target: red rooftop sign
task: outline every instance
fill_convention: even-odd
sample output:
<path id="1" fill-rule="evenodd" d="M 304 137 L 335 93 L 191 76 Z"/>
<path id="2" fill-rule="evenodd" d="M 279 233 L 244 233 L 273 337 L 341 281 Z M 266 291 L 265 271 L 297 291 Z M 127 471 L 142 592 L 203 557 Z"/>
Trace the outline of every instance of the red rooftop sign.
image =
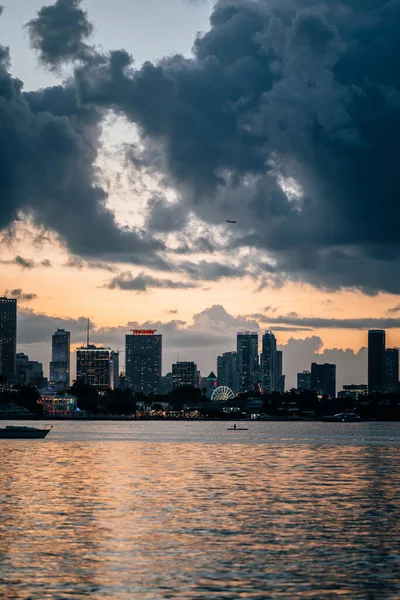
<path id="1" fill-rule="evenodd" d="M 135 330 L 131 330 L 134 336 L 135 335 L 152 335 L 156 333 L 157 331 L 158 330 L 144 329 L 133 329 Z"/>

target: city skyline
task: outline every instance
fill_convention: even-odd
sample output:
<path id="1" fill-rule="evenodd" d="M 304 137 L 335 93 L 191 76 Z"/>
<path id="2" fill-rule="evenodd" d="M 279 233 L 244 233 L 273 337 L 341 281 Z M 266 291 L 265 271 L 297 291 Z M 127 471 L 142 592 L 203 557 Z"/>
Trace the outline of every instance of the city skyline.
<path id="1" fill-rule="evenodd" d="M 303 371 L 291 372 L 294 365 L 289 366 L 289 378 L 286 367 L 286 359 L 288 355 L 290 364 L 290 349 L 287 356 L 277 345 L 274 331 L 236 331 L 236 351 L 226 350 L 210 358 L 215 364 L 209 371 L 218 373 L 223 385 L 228 385 L 235 393 L 258 388 L 266 393 L 277 391 L 282 393 L 293 388 L 308 389 L 304 381 L 309 381 L 312 389 L 334 397 L 338 391 L 348 388 L 360 389 L 367 385 L 361 377 L 356 378 L 352 370 L 346 383 L 337 377 L 337 363 L 328 362 L 326 353 L 313 353 L 318 362 L 312 359 Z M 76 344 L 75 349 L 66 359 L 67 348 L 71 347 L 71 333 L 58 327 L 51 337 L 52 356 L 49 373 L 63 373 L 66 382 L 69 377 L 95 386 L 98 378 L 93 374 L 102 371 L 103 367 L 95 367 L 96 362 L 87 357 L 89 351 L 93 357 L 101 352 L 107 353 L 108 371 L 98 386 L 113 389 L 119 388 L 119 374 L 123 373 L 128 385 L 138 392 L 152 394 L 164 388 L 165 381 L 161 382 L 161 376 L 172 375 L 175 362 L 181 365 L 192 364 L 194 369 L 204 379 L 209 370 L 198 368 L 195 361 L 191 362 L 177 354 L 177 361 L 164 361 L 163 344 L 163 334 L 154 329 L 133 328 L 125 337 L 125 348 L 130 353 L 128 374 L 125 361 L 120 359 L 119 345 L 117 350 L 94 343 L 90 338 L 90 319 L 85 319 L 86 344 Z M 368 381 L 368 388 L 372 391 L 397 391 L 399 387 L 399 349 L 386 347 L 386 330 L 368 330 L 368 351 L 359 355 L 358 359 L 364 358 Z M 40 361 L 34 360 L 22 352 L 15 353 L 20 368 L 33 370 L 30 377 L 42 378 L 47 375 Z M 16 314 L 17 300 L 1 298 L 3 307 L 12 306 Z M 14 332 L 8 327 L 6 341 L 13 337 L 18 327 L 15 321 Z M 62 382 L 49 378 L 52 387 L 63 387 Z M 221 307 L 214 307 L 221 317 Z M 77 366 L 75 374 L 69 363 Z M 154 346 L 149 344 L 153 339 L 158 343 Z M 145 345 L 139 340 L 148 340 Z M 350 355 L 343 354 L 347 360 Z M 62 359 L 63 363 L 53 360 Z M 226 382 L 229 378 L 231 385 Z"/>
<path id="2" fill-rule="evenodd" d="M 215 191 L 209 169 L 218 181 L 215 164 L 207 165 L 199 144 L 193 138 L 193 152 L 203 161 L 195 171 L 204 174 L 206 193 L 193 177 L 194 172 L 182 172 L 182 181 L 177 181 L 174 158 L 165 153 L 158 163 L 172 166 L 163 179 L 166 188 L 158 186 L 159 173 L 140 172 L 138 160 L 127 161 L 123 148 L 131 147 L 141 120 L 131 121 L 132 112 L 121 105 L 121 116 L 104 125 L 102 137 L 88 124 L 80 140 L 90 139 L 95 152 L 81 160 L 78 151 L 71 169 L 86 168 L 80 181 L 93 183 L 93 164 L 96 168 L 96 183 L 111 212 L 106 212 L 103 232 L 96 224 L 96 198 L 88 206 L 83 229 L 60 208 L 60 223 L 47 214 L 39 198 L 81 198 L 81 190 L 56 189 L 50 172 L 38 182 L 32 175 L 42 169 L 17 167 L 26 175 L 32 206 L 3 204 L 0 222 L 5 234 L 1 242 L 3 292 L 15 292 L 19 299 L 20 315 L 27 327 L 19 332 L 19 348 L 47 365 L 50 357 L 39 332 L 44 319 L 63 328 L 70 321 L 76 330 L 87 314 L 106 338 L 133 322 L 136 327 L 157 327 L 164 330 L 179 329 L 188 341 L 180 348 L 188 357 L 193 351 L 204 372 L 216 367 L 207 360 L 207 348 L 217 327 L 234 343 L 230 322 L 210 320 L 208 310 L 220 305 L 233 320 L 244 314 L 237 330 L 251 328 L 245 321 L 255 321 L 260 330 L 274 329 L 279 348 L 291 346 L 289 379 L 304 368 L 301 355 L 325 351 L 329 356 L 342 351 L 339 360 L 351 359 L 359 379 L 366 381 L 360 349 L 365 348 L 365 329 L 386 328 L 391 347 L 400 346 L 399 291 L 395 287 L 397 265 L 382 248 L 375 227 L 380 215 L 371 215 L 372 230 L 357 232 L 358 246 L 344 241 L 342 231 L 352 231 L 357 218 L 339 224 L 330 214 L 330 230 L 324 224 L 324 211 L 312 194 L 323 185 L 315 172 L 316 181 L 296 155 L 283 172 L 279 163 L 273 167 L 274 180 L 265 179 L 246 165 L 230 164 L 231 173 L 266 190 L 274 200 L 259 209 L 254 189 L 232 188 L 227 180 Z M 143 3 L 116 0 L 121 10 L 112 15 L 117 27 L 109 29 L 110 8 L 90 0 L 73 3 L 77 14 L 94 32 L 81 43 L 102 45 L 105 50 L 123 47 L 135 57 L 138 74 L 145 60 L 157 61 L 180 52 L 200 67 L 207 62 L 208 40 L 214 36 L 220 45 L 230 44 L 229 29 L 220 28 L 218 19 L 209 24 L 214 3 L 170 0 L 167 12 L 161 0 Z M 74 98 L 74 89 L 61 86 L 73 69 L 74 57 L 42 55 L 40 35 L 45 35 L 38 13 L 44 4 L 39 0 L 29 0 L 17 7 L 13 0 L 5 0 L 0 22 L 1 42 L 9 48 L 10 65 L 4 60 L 4 69 L 22 80 L 28 93 L 20 102 L 29 102 L 31 121 L 41 108 L 56 119 Z M 365 121 L 343 132 L 337 124 L 340 140 L 365 135 Z M 242 45 L 238 50 L 244 60 L 257 60 L 261 49 Z M 343 179 L 343 191 L 359 190 L 360 197 L 368 191 L 359 180 L 349 187 Z M 348 34 L 332 13 L 323 15 L 344 37 Z M 218 43 L 213 51 L 220 61 L 231 61 L 231 54 L 219 54 Z M 177 131 L 171 131 L 171 146 L 181 147 Z M 293 81 L 290 70 L 285 72 L 289 89 L 303 82 Z M 198 31 L 203 31 L 203 44 L 192 49 Z M 262 25 L 256 12 L 253 21 L 255 34 Z M 62 25 L 62 4 L 56 3 L 57 17 Z M 311 51 L 306 61 L 306 73 L 315 59 Z M 303 104 L 315 110 L 313 98 L 307 96 Z M 124 227 L 133 233 L 129 242 L 123 237 Z M 327 203 L 336 206 L 326 184 Z M 183 200 L 197 196 L 200 201 L 185 205 Z M 176 344 L 165 349 L 172 356 L 178 349 Z M 372 213 L 380 204 L 369 198 Z M 69 166 L 49 148 L 50 156 Z M 276 228 L 270 232 L 263 224 L 271 222 Z M 214 346 L 216 356 L 227 348 Z M 208 204 L 207 195 L 214 195 L 214 205 Z M 45 180 L 49 183 L 49 190 L 40 187 Z M 43 156 L 42 167 L 52 161 Z M 280 218 L 273 207 L 281 205 Z M 62 103 L 54 90 L 69 102 Z M 349 216 L 338 207 L 337 215 Z M 307 174 L 315 185 L 307 186 Z M 236 2 L 240 16 L 243 3 Z M 323 68 L 332 69 L 333 59 Z M 246 143 L 233 136 L 233 143 Z M 134 31 L 125 27 L 130 20 Z M 223 148 L 231 147 L 229 137 Z M 310 248 L 300 240 L 310 240 Z M 342 383 L 350 382 L 346 373 Z M 367 74 L 374 81 L 375 72 Z M 164 33 L 155 37 L 154 30 Z"/>

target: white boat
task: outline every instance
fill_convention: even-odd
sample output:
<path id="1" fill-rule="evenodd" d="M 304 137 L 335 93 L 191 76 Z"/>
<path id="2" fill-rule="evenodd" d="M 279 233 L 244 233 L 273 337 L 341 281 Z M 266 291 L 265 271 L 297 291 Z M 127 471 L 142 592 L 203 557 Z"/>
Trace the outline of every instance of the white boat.
<path id="1" fill-rule="evenodd" d="M 42 439 L 46 437 L 52 428 L 53 427 L 48 425 L 41 429 L 32 427 L 22 426 L 7 426 L 4 428 L 0 428 L 0 439 Z"/>

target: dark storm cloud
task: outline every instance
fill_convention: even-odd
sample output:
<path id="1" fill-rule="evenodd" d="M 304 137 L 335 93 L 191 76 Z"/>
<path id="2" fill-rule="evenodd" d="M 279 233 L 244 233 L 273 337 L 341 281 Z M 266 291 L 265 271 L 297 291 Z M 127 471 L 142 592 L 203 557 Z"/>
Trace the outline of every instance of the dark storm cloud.
<path id="1" fill-rule="evenodd" d="M 400 89 L 398 32 L 400 27 L 400 3 L 369 0 L 218 0 L 213 8 L 209 30 L 195 39 L 192 58 L 175 55 L 135 68 L 133 59 L 124 49 L 101 54 L 87 44 L 93 26 L 77 0 L 61 0 L 42 8 L 28 26 L 34 46 L 42 60 L 52 68 L 75 59 L 75 80 L 65 85 L 23 94 L 21 82 L 8 75 L 8 49 L 0 48 L 0 122 L 5 124 L 0 135 L 0 184 L 4 200 L 0 208 L 0 228 L 5 228 L 21 213 L 30 214 L 39 225 L 55 230 L 74 255 L 106 261 L 123 260 L 168 271 L 174 268 L 157 253 L 165 248 L 159 236 L 188 231 L 188 216 L 194 215 L 211 225 L 233 218 L 238 221 L 236 229 L 225 227 L 231 253 L 248 245 L 260 254 L 252 273 L 268 272 L 260 286 L 282 284 L 287 278 L 325 289 L 357 288 L 370 295 L 381 290 L 399 294 L 400 240 L 398 233 L 400 177 L 397 161 L 400 130 Z M 95 168 L 103 116 L 110 109 L 137 125 L 141 143 L 131 146 L 130 155 L 136 167 L 161 177 L 161 181 L 174 186 L 177 200 L 172 205 L 157 197 L 149 203 L 146 233 L 119 227 L 108 205 Z M 250 269 L 248 263 L 232 268 L 228 265 L 222 277 L 237 277 Z M 195 279 L 201 279 L 201 271 L 188 263 L 186 272 Z M 195 251 L 196 244 L 179 246 L 183 252 Z"/>
<path id="2" fill-rule="evenodd" d="M 249 2 L 245 0 L 220 0 L 214 7 L 209 31 L 195 39 L 193 59 L 175 56 L 134 69 L 131 57 L 124 51 L 113 52 L 77 69 L 76 81 L 82 102 L 112 109 L 136 123 L 142 136 L 136 161 L 162 173 L 175 186 L 185 207 L 209 223 L 222 222 L 226 214 L 238 219 L 238 235 L 233 235 L 232 248 L 247 244 L 273 255 L 279 276 L 308 281 L 317 286 L 334 290 L 344 287 L 357 288 L 371 294 L 381 290 L 399 294 L 400 241 L 398 236 L 400 173 L 397 165 L 400 113 L 399 43 L 400 6 L 398 2 L 291 0 Z M 174 218 L 161 223 L 153 219 L 153 226 L 173 231 L 183 224 Z"/>
<path id="3" fill-rule="evenodd" d="M 151 289 L 189 289 L 197 287 L 195 284 L 167 279 L 160 279 L 144 273 L 134 276 L 129 271 L 118 275 L 111 279 L 112 280 L 105 285 L 108 289 L 118 289 L 126 291 L 130 291 L 145 292 Z"/>
<path id="4" fill-rule="evenodd" d="M 6 290 L 5 292 L 5 296 L 9 296 L 21 301 L 31 301 L 37 298 L 37 295 L 33 293 L 24 293 L 22 289 L 18 288 L 19 289 Z"/>
<path id="5" fill-rule="evenodd" d="M 38 51 L 41 61 L 48 66 L 56 67 L 65 61 L 88 57 L 89 49 L 85 42 L 91 35 L 93 28 L 87 17 L 87 13 L 80 8 L 81 0 L 58 0 L 54 5 L 42 7 L 39 11 L 37 17 L 31 20 L 27 25 L 33 48 Z"/>
<path id="6" fill-rule="evenodd" d="M 177 269 L 185 273 L 192 279 L 199 281 L 203 280 L 206 281 L 218 281 L 224 278 L 240 278 L 247 274 L 247 270 L 239 265 L 226 264 L 214 261 L 209 261 L 201 260 L 196 263 L 188 261 L 184 261 L 177 266 Z"/>
<path id="7" fill-rule="evenodd" d="M 163 244 L 140 231 L 119 227 L 114 214 L 107 206 L 107 195 L 99 183 L 99 173 L 95 163 L 97 158 L 101 131 L 101 115 L 95 108 L 79 106 L 73 84 L 24 93 L 22 82 L 12 77 L 8 71 L 8 52 L 2 47 L 0 54 L 0 185 L 1 193 L 0 216 L 0 229 L 7 229 L 21 214 L 30 216 L 35 223 L 45 229 L 54 231 L 73 254 L 88 258 L 100 258 L 112 262 L 118 260 L 150 265 L 163 262 L 156 253 L 164 248 Z M 50 20 L 43 31 L 44 39 L 51 38 L 51 29 L 54 22 Z M 56 8 L 62 9 L 75 3 L 58 2 Z"/>

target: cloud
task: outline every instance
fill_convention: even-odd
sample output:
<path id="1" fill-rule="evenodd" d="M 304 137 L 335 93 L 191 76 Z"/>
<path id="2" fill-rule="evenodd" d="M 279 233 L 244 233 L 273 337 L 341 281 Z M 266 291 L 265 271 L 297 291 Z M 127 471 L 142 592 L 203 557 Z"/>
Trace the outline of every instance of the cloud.
<path id="1" fill-rule="evenodd" d="M 57 0 L 54 5 L 44 6 L 39 10 L 36 18 L 31 20 L 26 26 L 30 36 L 32 47 L 37 50 L 42 63 L 53 68 L 59 67 L 63 62 L 75 60 L 80 57 L 87 58 L 89 54 L 89 48 L 85 42 L 90 36 L 93 30 L 93 26 L 88 19 L 87 13 L 80 8 L 81 0 Z"/>
<path id="2" fill-rule="evenodd" d="M 25 269 L 30 269 L 34 268 L 34 261 L 30 259 L 26 259 L 18 255 L 15 259 L 14 263 Z"/>
<path id="3" fill-rule="evenodd" d="M 372 295 L 381 290 L 399 294 L 400 244 L 398 234 L 400 179 L 396 161 L 400 122 L 400 81 L 397 68 L 400 52 L 397 42 L 400 23 L 400 5 L 396 2 L 377 2 L 304 0 L 300 2 L 264 0 L 219 0 L 213 9 L 209 30 L 195 39 L 192 58 L 175 55 L 135 68 L 127 51 L 118 51 L 76 67 L 76 84 L 83 102 L 120 113 L 137 126 L 142 139 L 133 150 L 135 163 L 167 180 L 178 195 L 183 214 L 193 213 L 209 224 L 224 222 L 227 214 L 238 220 L 237 233 L 231 235 L 232 249 L 247 245 L 273 257 L 280 280 L 307 281 L 317 287 L 330 290 L 353 288 Z M 162 223 L 154 210 L 149 221 L 152 227 L 173 230 L 182 225 L 173 215 Z M 156 209 L 168 212 L 167 208 L 156 204 Z"/>
<path id="4" fill-rule="evenodd" d="M 88 259 L 113 261 L 117 260 L 146 264 L 163 263 L 157 253 L 164 249 L 164 244 L 140 230 L 119 226 L 113 212 L 107 205 L 107 194 L 99 183 L 100 173 L 96 163 L 100 146 L 102 113 L 94 107 L 82 106 L 78 101 L 76 88 L 72 82 L 35 91 L 23 92 L 23 83 L 9 74 L 9 51 L 1 46 L 0 55 L 0 122 L 5 123 L 0 141 L 0 187 L 2 191 L 0 210 L 0 230 L 7 229 L 21 216 L 27 217 L 43 230 L 53 231 L 72 254 Z M 66 39 L 59 35 L 62 24 L 60 20 L 46 17 L 40 26 L 35 24 L 43 39 L 43 52 L 49 54 L 54 43 L 54 56 L 72 55 L 77 49 L 77 37 L 73 35 L 74 28 L 79 28 L 79 21 L 69 21 L 65 29 Z M 42 8 L 40 18 L 52 14 L 51 7 L 65 15 L 78 7 L 78 2 L 59 0 L 55 6 Z"/>
<path id="5" fill-rule="evenodd" d="M 245 267 L 238 265 L 213 261 L 208 261 L 203 260 L 196 262 L 184 261 L 178 264 L 176 268 L 186 274 L 191 278 L 197 281 L 218 281 L 224 278 L 238 278 L 242 277 L 248 273 Z"/>
<path id="6" fill-rule="evenodd" d="M 343 318 L 345 319 L 329 318 L 301 317 L 294 313 L 290 313 L 287 315 L 271 316 L 259 313 L 250 315 L 262 322 L 267 323 L 272 326 L 277 324 L 280 325 L 285 325 L 300 327 L 306 327 L 314 329 L 380 329 L 393 329 L 400 328 L 400 318 L 385 317 L 379 318 Z"/>
<path id="7" fill-rule="evenodd" d="M 337 391 L 341 390 L 344 384 L 367 384 L 367 348 L 361 348 L 357 353 L 350 349 L 333 349 L 323 348 L 323 342 L 321 338 L 317 336 L 313 336 L 302 339 L 298 339 L 290 338 L 287 344 L 278 346 L 283 353 L 283 371 L 286 375 L 286 388 L 290 389 L 297 386 L 297 373 L 306 370 L 310 370 L 312 362 L 321 363 L 329 363 L 336 364 L 337 384 Z"/>
<path id="8" fill-rule="evenodd" d="M 0 260 L 1 265 L 2 264 L 16 265 L 24 269 L 30 270 L 38 266 L 42 266 L 43 267 L 48 268 L 52 267 L 50 260 L 46 259 L 43 260 L 38 264 L 32 259 L 25 258 L 19 255 L 17 255 L 14 259 L 6 260 Z"/>
<path id="9" fill-rule="evenodd" d="M 75 268 L 79 270 L 88 269 L 94 269 L 105 270 L 111 272 L 115 272 L 115 267 L 105 262 L 84 260 L 78 257 L 74 256 L 68 259 L 68 261 L 63 265 L 68 268 Z"/>
<path id="10" fill-rule="evenodd" d="M 389 309 L 388 309 L 387 313 L 390 315 L 397 314 L 400 312 L 400 305 L 396 305 L 398 306 L 393 307 Z"/>
<path id="11" fill-rule="evenodd" d="M 146 292 L 153 288 L 162 289 L 189 289 L 197 287 L 195 284 L 167 279 L 158 279 L 148 274 L 142 273 L 134 277 L 130 272 L 124 272 L 111 279 L 105 286 L 109 289 L 118 289 L 128 291 Z"/>
<path id="12" fill-rule="evenodd" d="M 173 55 L 136 67 L 127 50 L 100 52 L 89 43 L 92 25 L 79 0 L 58 0 L 52 5 L 43 7 L 28 25 L 32 43 L 42 62 L 54 69 L 74 62 L 74 74 L 65 84 L 24 94 L 21 82 L 10 75 L 8 49 L 1 47 L 0 119 L 9 125 L 0 143 L 1 229 L 8 227 L 20 213 L 29 215 L 39 225 L 55 232 L 73 255 L 92 260 L 131 262 L 138 265 L 179 272 L 185 265 L 174 266 L 165 256 L 167 235 L 171 233 L 185 240 L 192 218 L 225 232 L 226 256 L 237 262 L 222 275 L 217 267 L 214 278 L 243 276 L 246 272 L 261 279 L 261 288 L 290 281 L 305 281 L 322 290 L 357 289 L 371 295 L 379 292 L 400 293 L 400 243 L 398 234 L 400 177 L 396 159 L 400 126 L 400 90 L 398 33 L 400 24 L 399 2 L 336 0 L 330 2 L 281 0 L 218 0 L 213 7 L 208 31 L 195 37 L 192 56 Z M 135 169 L 154 177 L 173 193 L 174 202 L 169 202 L 161 195 L 152 197 L 147 210 L 145 231 L 120 226 L 108 206 L 97 165 L 102 123 L 109 110 L 133 123 L 140 139 L 131 145 L 129 155 Z M 188 261 L 192 279 L 210 278 L 205 265 L 197 271 Z M 182 253 L 196 251 L 197 241 L 178 245 Z M 250 249 L 256 257 L 252 267 L 243 256 L 243 249 Z M 238 221 L 234 229 L 223 226 L 227 217 Z M 204 249 L 214 247 L 211 239 L 205 238 Z"/>
<path id="13" fill-rule="evenodd" d="M 20 266 L 23 269 L 32 269 L 35 267 L 35 263 L 32 259 L 28 259 L 19 255 L 14 258 L 15 259 L 7 260 L 1 260 L 0 262 L 3 264 L 7 264 Z"/>
<path id="14" fill-rule="evenodd" d="M 32 293 L 24 293 L 22 289 L 18 288 L 19 289 L 6 290 L 5 292 L 5 296 L 10 296 L 17 299 L 17 300 L 24 301 L 31 301 L 37 298 L 38 297 L 36 294 Z"/>

